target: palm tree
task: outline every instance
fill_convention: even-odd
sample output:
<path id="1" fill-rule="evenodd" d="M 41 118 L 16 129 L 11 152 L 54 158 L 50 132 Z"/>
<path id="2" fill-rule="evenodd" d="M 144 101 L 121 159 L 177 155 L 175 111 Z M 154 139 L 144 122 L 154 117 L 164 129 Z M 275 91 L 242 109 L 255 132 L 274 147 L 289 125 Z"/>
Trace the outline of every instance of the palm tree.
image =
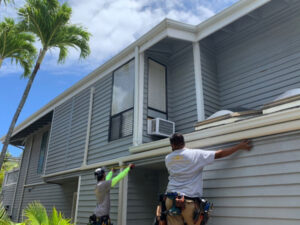
<path id="1" fill-rule="evenodd" d="M 77 25 L 73 25 L 69 23 L 72 12 L 72 10 L 67 3 L 60 4 L 58 0 L 26 0 L 24 7 L 20 8 L 18 13 L 21 18 L 20 24 L 23 29 L 36 35 L 40 41 L 42 46 L 39 53 L 36 63 L 28 81 L 27 85 L 12 121 L 4 141 L 0 159 L 0 168 L 1 168 L 8 145 L 11 136 L 17 120 L 26 100 L 35 77 L 48 50 L 54 48 L 59 48 L 59 52 L 58 63 L 63 63 L 67 57 L 68 47 L 71 47 L 80 50 L 80 58 L 85 58 L 90 54 L 90 50 L 88 42 L 90 35 L 83 27 Z"/>
<path id="2" fill-rule="evenodd" d="M 12 63 L 15 62 L 23 67 L 24 71 L 24 78 L 30 74 L 34 59 L 36 55 L 36 50 L 33 44 L 35 40 L 34 36 L 27 32 L 20 32 L 20 28 L 15 23 L 13 19 L 9 18 L 5 18 L 3 22 L 0 23 L 0 70 L 2 65 L 3 60 L 10 58 Z"/>
<path id="3" fill-rule="evenodd" d="M 47 212 L 43 205 L 41 203 L 37 202 L 31 202 L 24 211 L 24 214 L 26 218 L 25 224 L 32 225 L 71 225 L 70 219 L 65 219 L 61 213 L 59 212 L 58 214 L 57 209 L 53 208 L 51 217 L 48 217 Z"/>
<path id="4" fill-rule="evenodd" d="M 6 4 L 11 2 L 14 3 L 14 1 L 12 0 L 3 0 L 4 4 L 6 5 Z M 0 0 L 0 5 L 2 2 L 2 0 Z"/>

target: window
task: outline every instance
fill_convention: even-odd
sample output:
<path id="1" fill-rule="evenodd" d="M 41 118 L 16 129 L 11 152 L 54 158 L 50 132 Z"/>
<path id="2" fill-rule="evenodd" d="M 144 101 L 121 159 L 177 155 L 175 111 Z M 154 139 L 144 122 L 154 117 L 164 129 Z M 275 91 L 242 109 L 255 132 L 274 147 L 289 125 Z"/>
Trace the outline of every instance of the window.
<path id="1" fill-rule="evenodd" d="M 6 173 L 4 181 L 4 185 L 9 185 L 17 183 L 19 170 L 15 171 L 14 171 Z"/>
<path id="2" fill-rule="evenodd" d="M 134 61 L 130 61 L 130 62 L 124 65 L 120 68 L 115 71 L 113 75 L 113 81 L 112 104 L 111 113 L 110 128 L 110 141 L 115 140 L 127 136 L 132 135 L 133 129 L 133 116 L 134 94 Z"/>
<path id="3" fill-rule="evenodd" d="M 40 174 L 43 172 L 44 166 L 45 157 L 46 153 L 48 138 L 48 134 L 49 132 L 48 131 L 43 134 L 42 139 L 40 150 L 39 160 L 38 162 L 37 173 Z"/>
<path id="4" fill-rule="evenodd" d="M 163 65 L 154 61 L 154 60 L 149 59 L 149 68 L 148 89 L 148 108 L 149 108 L 148 112 L 149 116 L 153 117 L 154 114 L 162 114 L 164 115 L 158 117 L 166 116 L 167 112 L 166 83 L 166 67 Z"/>

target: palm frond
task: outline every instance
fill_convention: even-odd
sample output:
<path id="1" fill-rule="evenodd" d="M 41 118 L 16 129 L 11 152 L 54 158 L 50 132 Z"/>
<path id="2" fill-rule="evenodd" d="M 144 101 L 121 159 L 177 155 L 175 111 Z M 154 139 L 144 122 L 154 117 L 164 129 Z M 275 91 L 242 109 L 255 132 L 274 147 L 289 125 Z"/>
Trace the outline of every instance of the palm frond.
<path id="1" fill-rule="evenodd" d="M 59 63 L 63 63 L 68 55 L 68 48 L 71 47 L 80 50 L 80 58 L 85 58 L 90 54 L 90 50 L 88 42 L 90 35 L 83 27 L 76 25 L 72 25 L 68 23 L 71 17 L 72 10 L 67 3 L 60 4 L 58 0 L 26 0 L 26 4 L 23 8 L 19 9 L 19 15 L 21 18 L 21 25 L 22 29 L 33 33 L 39 38 L 42 44 L 44 49 L 59 48 L 60 52 L 58 60 Z"/>
<path id="2" fill-rule="evenodd" d="M 0 59 L 4 60 L 5 59 L 10 58 L 12 62 L 18 63 L 23 67 L 24 71 L 23 76 L 25 77 L 30 74 L 33 63 L 36 56 L 36 50 L 33 44 L 35 40 L 33 35 L 26 32 L 21 31 L 19 26 L 15 24 L 14 20 L 10 18 L 5 18 L 3 22 L 0 23 Z"/>
<path id="3" fill-rule="evenodd" d="M 0 0 L 0 6 L 3 1 L 4 5 L 7 5 L 9 3 L 14 3 L 14 0 L 2 0 L 4 1 Z"/>
<path id="4" fill-rule="evenodd" d="M 6 212 L 5 208 L 3 206 L 1 201 L 0 203 L 0 224 L 3 225 L 12 225 L 12 223 L 9 217 Z"/>
<path id="5" fill-rule="evenodd" d="M 37 202 L 33 202 L 28 205 L 28 206 L 24 211 L 24 213 L 26 217 L 27 218 L 25 223 L 29 225 L 49 225 L 49 220 L 46 209 L 44 207 L 41 203 Z"/>

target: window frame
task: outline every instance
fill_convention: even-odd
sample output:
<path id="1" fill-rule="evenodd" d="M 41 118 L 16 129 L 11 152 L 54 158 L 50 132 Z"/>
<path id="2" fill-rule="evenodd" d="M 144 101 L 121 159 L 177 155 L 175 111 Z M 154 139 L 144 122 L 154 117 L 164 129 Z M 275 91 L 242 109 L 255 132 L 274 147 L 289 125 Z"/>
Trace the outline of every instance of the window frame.
<path id="1" fill-rule="evenodd" d="M 44 170 L 45 165 L 46 155 L 48 147 L 49 139 L 49 133 L 50 133 L 48 129 L 47 131 L 43 132 L 40 146 L 39 156 L 37 166 L 37 174 L 42 174 Z M 44 151 L 44 158 L 42 163 L 40 166 L 41 158 L 42 148 L 44 136 L 45 135 L 47 134 L 45 146 Z"/>
<path id="2" fill-rule="evenodd" d="M 113 99 L 113 92 L 115 76 L 115 71 L 119 70 L 121 68 L 125 65 L 131 63 L 129 62 L 134 61 L 134 58 L 132 58 L 117 68 L 112 72 L 112 84 L 111 95 L 111 99 L 110 103 L 111 103 L 110 109 L 110 113 L 109 118 L 110 116 L 109 122 L 108 141 L 109 142 L 120 140 L 120 139 L 132 136 L 133 135 L 134 121 L 134 98 L 133 101 L 133 106 L 127 109 L 112 115 Z M 122 127 L 121 129 L 122 121 L 122 114 L 132 110 L 133 112 L 133 121 L 131 131 L 132 131 L 131 134 L 124 136 L 121 135 Z M 120 123 L 119 138 L 111 140 L 112 123 L 112 119 L 119 116 L 120 116 Z M 135 87 L 134 85 L 133 95 L 134 93 L 133 98 L 135 94 Z M 134 75 L 134 80 L 135 78 L 135 73 Z"/>
<path id="3" fill-rule="evenodd" d="M 148 76 L 147 97 L 147 118 L 151 117 L 148 114 L 148 109 L 152 110 L 153 111 L 157 111 L 155 112 L 161 113 L 166 115 L 166 119 L 168 119 L 168 90 L 167 92 L 168 86 L 168 74 L 167 65 L 164 64 L 151 57 L 148 57 L 147 61 L 148 65 L 147 72 Z M 165 88 L 166 112 L 164 112 L 162 111 L 149 106 L 149 89 L 150 71 L 150 60 L 152 60 L 154 62 L 159 64 L 165 68 L 165 87 L 167 88 Z"/>

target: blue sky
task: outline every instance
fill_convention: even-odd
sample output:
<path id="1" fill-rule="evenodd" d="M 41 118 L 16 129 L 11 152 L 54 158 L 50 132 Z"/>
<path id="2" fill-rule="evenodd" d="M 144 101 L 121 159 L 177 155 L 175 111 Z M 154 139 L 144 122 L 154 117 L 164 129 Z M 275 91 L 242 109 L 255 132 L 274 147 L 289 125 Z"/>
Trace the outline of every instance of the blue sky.
<path id="1" fill-rule="evenodd" d="M 87 0 L 83 1 L 73 0 L 69 0 L 68 2 L 73 10 L 71 22 L 86 27 L 92 35 L 90 43 L 92 52 L 88 59 L 84 60 L 78 60 L 78 53 L 73 50 L 69 50 L 69 57 L 64 65 L 56 64 L 58 50 L 53 49 L 48 53 L 34 82 L 27 101 L 17 123 L 21 122 L 61 93 L 98 67 L 149 30 L 166 17 L 183 22 L 195 25 L 208 18 L 236 2 L 238 0 L 191 0 L 187 1 L 175 0 L 105 0 Z M 17 65 L 11 65 L 9 60 L 5 60 L 0 70 L 0 135 L 1 137 L 6 133 L 11 120 L 26 85 L 27 80 L 19 77 L 22 71 Z M 17 18 L 16 13 L 16 9 L 24 4 L 24 0 L 15 0 L 15 5 L 0 6 L 0 20 L 7 16 Z M 19 155 L 22 151 L 10 145 L 9 150 L 15 156 Z M 40 44 L 36 44 L 38 49 Z"/>

